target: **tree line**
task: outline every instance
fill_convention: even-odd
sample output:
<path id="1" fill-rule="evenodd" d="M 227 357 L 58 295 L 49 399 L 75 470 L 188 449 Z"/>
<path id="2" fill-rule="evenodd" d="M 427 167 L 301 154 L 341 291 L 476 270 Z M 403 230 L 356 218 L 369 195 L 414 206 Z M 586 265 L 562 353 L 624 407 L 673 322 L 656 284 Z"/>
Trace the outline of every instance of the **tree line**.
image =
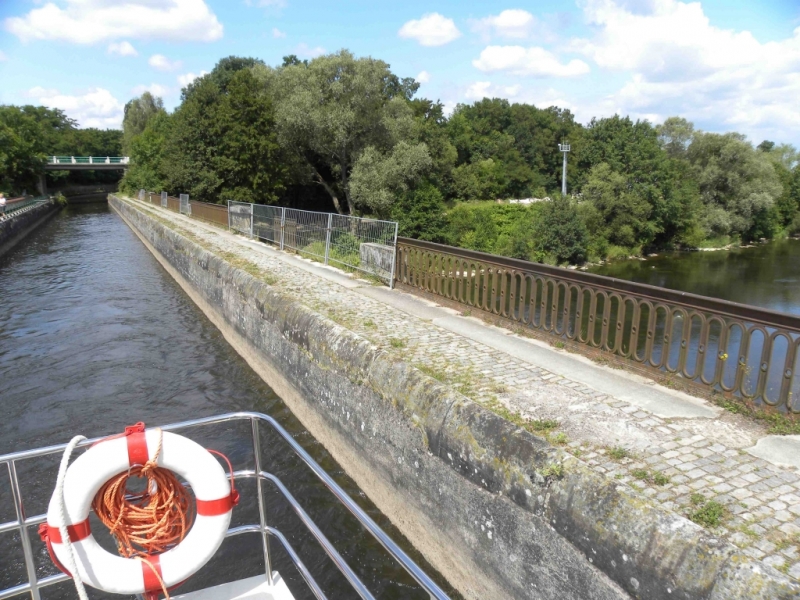
<path id="1" fill-rule="evenodd" d="M 33 193 L 48 156 L 58 155 L 75 156 L 120 156 L 122 151 L 122 131 L 113 129 L 78 128 L 78 123 L 66 115 L 62 110 L 30 105 L 22 106 L 0 105 L 0 190 L 10 196 L 20 194 L 24 191 Z M 48 190 L 74 184 L 88 184 L 113 182 L 119 180 L 121 173 L 104 171 L 51 171 L 47 173 Z"/>
<path id="2" fill-rule="evenodd" d="M 525 259 L 561 264 L 640 254 L 663 249 L 713 246 L 800 233 L 800 156 L 792 146 L 765 141 L 754 147 L 741 133 L 703 133 L 683 118 L 673 117 L 658 125 L 617 115 L 578 124 L 570 111 L 556 107 L 542 108 L 495 98 L 459 105 L 446 117 L 443 104 L 417 96 L 418 82 L 396 76 L 385 61 L 358 57 L 345 50 L 306 61 L 288 55 L 277 68 L 254 58 L 230 57 L 221 60 L 211 72 L 182 89 L 180 105 L 170 114 L 161 100 L 147 93 L 126 103 L 121 145 L 133 163 L 120 185 L 129 194 L 141 188 L 188 194 L 195 200 L 224 203 L 229 200 L 280 205 L 398 220 L 402 235 Z M 562 155 L 557 144 L 569 140 L 568 197 L 560 197 Z M 551 198 L 528 206 L 496 202 L 503 199 Z"/>

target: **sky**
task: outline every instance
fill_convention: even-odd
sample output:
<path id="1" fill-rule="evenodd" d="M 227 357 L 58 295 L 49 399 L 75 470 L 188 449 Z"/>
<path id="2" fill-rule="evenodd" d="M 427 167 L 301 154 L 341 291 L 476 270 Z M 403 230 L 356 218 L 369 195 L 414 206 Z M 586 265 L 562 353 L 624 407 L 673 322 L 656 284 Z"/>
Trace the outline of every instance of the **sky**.
<path id="1" fill-rule="evenodd" d="M 345 48 L 357 55 L 383 59 L 399 77 L 414 77 L 421 84 L 418 95 L 443 102 L 447 110 L 489 96 L 545 107 L 555 105 L 571 110 L 580 122 L 620 114 L 657 123 L 674 114 L 687 118 L 704 131 L 745 133 L 754 143 L 767 139 L 800 147 L 800 0 L 539 0 L 531 1 L 407 0 L 400 2 L 305 0 L 0 0 L 0 104 L 39 104 L 62 109 L 82 127 L 120 128 L 125 102 L 147 90 L 162 97 L 170 110 L 179 104 L 181 88 L 197 76 L 210 71 L 219 59 L 232 55 L 256 57 L 277 66 L 288 53 L 306 59 Z"/>

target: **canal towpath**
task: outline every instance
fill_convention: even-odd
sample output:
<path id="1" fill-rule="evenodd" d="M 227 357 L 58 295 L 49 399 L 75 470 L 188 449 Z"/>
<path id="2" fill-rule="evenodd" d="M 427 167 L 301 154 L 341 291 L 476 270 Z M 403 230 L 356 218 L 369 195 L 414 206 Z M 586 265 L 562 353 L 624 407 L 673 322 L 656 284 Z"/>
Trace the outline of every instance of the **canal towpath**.
<path id="1" fill-rule="evenodd" d="M 241 259 L 255 265 L 276 287 L 292 294 L 299 302 L 445 383 L 490 409 L 557 425 L 548 428 L 547 437 L 588 467 L 663 508 L 687 517 L 696 515 L 713 502 L 724 507 L 719 519 L 704 522 L 716 536 L 729 540 L 749 556 L 800 580 L 800 438 L 770 435 L 763 425 L 723 410 L 708 401 L 655 384 L 646 378 L 597 364 L 585 358 L 487 324 L 473 317 L 402 292 L 356 279 L 347 274 L 149 204 L 127 199 L 141 209 L 187 234 L 229 260 Z"/>

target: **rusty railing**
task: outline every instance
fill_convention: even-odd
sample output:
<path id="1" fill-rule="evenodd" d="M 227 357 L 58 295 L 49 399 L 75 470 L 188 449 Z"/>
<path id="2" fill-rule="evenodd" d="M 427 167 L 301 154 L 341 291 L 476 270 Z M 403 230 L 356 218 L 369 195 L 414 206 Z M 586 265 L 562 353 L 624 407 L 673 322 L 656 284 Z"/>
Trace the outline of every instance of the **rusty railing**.
<path id="1" fill-rule="evenodd" d="M 718 392 L 793 413 L 800 413 L 800 377 L 796 377 L 800 359 L 800 317 L 759 308 L 648 285 L 405 238 L 398 238 L 396 284 L 399 288 L 431 297 L 441 303 L 470 309 L 580 351 L 602 357 L 671 382 L 707 392 Z"/>
<path id="2" fill-rule="evenodd" d="M 191 217 L 222 227 L 228 227 L 228 210 L 227 206 L 201 202 L 190 200 Z"/>

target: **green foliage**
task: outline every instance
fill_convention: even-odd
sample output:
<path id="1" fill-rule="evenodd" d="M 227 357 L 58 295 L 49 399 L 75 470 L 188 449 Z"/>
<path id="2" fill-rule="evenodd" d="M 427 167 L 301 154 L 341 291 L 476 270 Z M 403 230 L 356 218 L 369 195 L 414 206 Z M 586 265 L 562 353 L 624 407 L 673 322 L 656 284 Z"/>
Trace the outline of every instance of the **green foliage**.
<path id="1" fill-rule="evenodd" d="M 401 195 L 396 203 L 392 204 L 390 218 L 398 222 L 399 235 L 417 239 L 441 243 L 449 243 L 449 237 L 447 231 L 447 220 L 445 216 L 445 205 L 440 191 L 430 182 L 423 182 L 420 186 Z"/>
<path id="2" fill-rule="evenodd" d="M 353 204 L 360 208 L 367 208 L 371 212 L 379 216 L 387 216 L 398 196 L 407 192 L 431 166 L 432 162 L 425 143 L 411 144 L 401 140 L 390 151 L 383 153 L 373 146 L 366 147 L 355 163 L 350 176 L 350 192 Z"/>
<path id="3" fill-rule="evenodd" d="M 166 112 L 163 106 L 163 100 L 158 97 L 154 97 L 150 92 L 146 91 L 142 95 L 127 102 L 124 109 L 123 128 L 123 141 L 122 146 L 126 156 L 130 156 L 133 150 L 132 145 L 133 139 L 144 132 L 149 122 L 158 115 Z"/>
<path id="4" fill-rule="evenodd" d="M 209 74 L 196 80 L 184 90 L 184 101 L 171 117 L 170 129 L 163 151 L 161 168 L 169 191 L 189 193 L 192 198 L 209 202 L 229 200 L 259 203 L 275 203 L 288 182 L 287 162 L 278 142 L 271 96 L 249 66 L 250 62 L 225 59 Z"/>
<path id="5" fill-rule="evenodd" d="M 621 460 L 630 457 L 630 452 L 626 448 L 619 446 L 611 447 L 607 449 L 608 456 L 614 460 Z"/>
<path id="6" fill-rule="evenodd" d="M 305 64 L 287 64 L 274 74 L 275 85 L 276 121 L 282 145 L 295 153 L 300 163 L 312 178 L 325 188 L 339 213 L 353 213 L 356 208 L 349 179 L 354 166 L 366 149 L 371 147 L 374 154 L 372 165 L 379 163 L 378 157 L 391 154 L 400 141 L 410 142 L 414 136 L 415 121 L 408 101 L 419 86 L 411 80 L 401 80 L 391 72 L 385 62 L 369 58 L 356 59 L 350 52 L 343 50 L 337 53 L 316 58 Z M 383 210 L 388 200 L 385 195 L 378 200 Z M 399 184 L 396 177 L 385 186 Z M 359 200 L 365 203 L 370 199 L 361 194 Z"/>
<path id="7" fill-rule="evenodd" d="M 589 236 L 585 224 L 575 209 L 575 203 L 569 199 L 560 197 L 548 202 L 542 203 L 539 217 L 534 223 L 532 239 L 533 258 L 540 262 L 551 256 L 557 264 L 565 263 L 578 264 L 583 263 L 587 257 Z"/>
<path id="8" fill-rule="evenodd" d="M 692 165 L 704 207 L 703 224 L 709 235 L 740 235 L 746 240 L 773 234 L 778 213 L 773 210 L 782 190 L 780 180 L 767 153 L 756 151 L 742 135 L 733 133 L 723 134 L 702 133 L 695 135 L 686 155 Z"/>
<path id="9" fill-rule="evenodd" d="M 712 500 L 705 503 L 699 508 L 689 515 L 690 520 L 704 527 L 712 528 L 720 526 L 727 515 L 727 511 L 724 505 Z M 696 504 L 693 497 L 692 503 Z"/>

